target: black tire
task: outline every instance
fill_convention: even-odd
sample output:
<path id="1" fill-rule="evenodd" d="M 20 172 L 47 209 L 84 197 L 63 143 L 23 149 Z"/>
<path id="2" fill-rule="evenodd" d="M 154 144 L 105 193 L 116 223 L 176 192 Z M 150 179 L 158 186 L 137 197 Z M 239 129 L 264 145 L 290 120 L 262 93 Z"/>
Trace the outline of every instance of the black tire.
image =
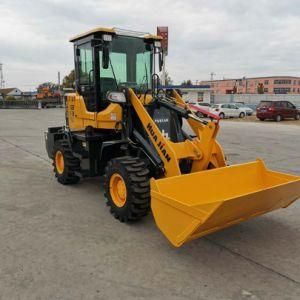
<path id="1" fill-rule="evenodd" d="M 239 118 L 244 118 L 245 117 L 245 113 L 243 112 L 241 112 L 239 116 Z"/>
<path id="2" fill-rule="evenodd" d="M 79 177 L 75 175 L 75 172 L 80 170 L 80 161 L 79 159 L 74 157 L 67 141 L 66 140 L 56 141 L 53 150 L 53 164 L 55 175 L 55 177 L 57 177 L 58 182 L 64 185 L 73 184 L 77 183 L 80 179 Z M 62 153 L 64 161 L 64 169 L 62 173 L 58 172 L 55 160 L 56 154 L 59 150 Z"/>
<path id="3" fill-rule="evenodd" d="M 225 118 L 225 114 L 223 112 L 219 114 L 219 116 L 222 120 L 223 119 Z"/>
<path id="4" fill-rule="evenodd" d="M 275 118 L 275 121 L 278 122 L 282 121 L 282 116 L 281 115 L 277 115 Z"/>
<path id="5" fill-rule="evenodd" d="M 259 118 L 260 121 L 264 121 L 266 119 L 262 118 Z"/>
<path id="6" fill-rule="evenodd" d="M 139 158 L 128 156 L 116 158 L 109 161 L 105 169 L 104 180 L 105 196 L 107 199 L 107 204 L 110 208 L 111 214 L 121 222 L 128 222 L 137 221 L 146 215 L 150 209 L 150 184 L 149 175 L 150 173 L 145 162 Z M 127 195 L 123 206 L 121 207 L 114 203 L 111 193 L 110 183 L 111 177 L 115 174 L 120 175 L 125 183 Z"/>
<path id="7" fill-rule="evenodd" d="M 298 112 L 295 116 L 295 120 L 300 120 L 300 114 Z"/>

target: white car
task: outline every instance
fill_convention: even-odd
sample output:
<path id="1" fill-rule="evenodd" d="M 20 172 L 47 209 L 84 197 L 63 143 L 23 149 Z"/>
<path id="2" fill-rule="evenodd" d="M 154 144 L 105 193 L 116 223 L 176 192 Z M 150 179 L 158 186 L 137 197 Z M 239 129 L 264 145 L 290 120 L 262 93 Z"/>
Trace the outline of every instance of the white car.
<path id="1" fill-rule="evenodd" d="M 236 103 L 234 104 L 240 108 L 244 109 L 246 113 L 247 116 L 251 116 L 254 112 L 254 111 L 253 109 L 249 107 L 244 104 L 240 103 Z"/>
<path id="2" fill-rule="evenodd" d="M 232 103 L 228 103 L 224 104 L 215 104 L 210 108 L 210 112 L 215 114 L 219 116 L 221 118 L 231 118 L 229 117 L 243 118 L 246 116 L 246 112 L 244 108 L 240 108 L 234 104 Z"/>

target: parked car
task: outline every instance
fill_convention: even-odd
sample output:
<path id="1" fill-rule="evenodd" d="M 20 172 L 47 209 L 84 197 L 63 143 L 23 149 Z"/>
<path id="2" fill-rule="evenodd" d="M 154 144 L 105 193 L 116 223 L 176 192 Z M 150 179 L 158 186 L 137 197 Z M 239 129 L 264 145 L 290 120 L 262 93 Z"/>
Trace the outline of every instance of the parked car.
<path id="1" fill-rule="evenodd" d="M 246 112 L 244 108 L 239 108 L 236 104 L 232 103 L 227 103 L 225 104 L 217 104 L 213 105 L 210 109 L 210 113 L 211 112 L 218 115 L 221 118 L 225 118 L 236 117 L 243 118 L 246 116 Z"/>
<path id="2" fill-rule="evenodd" d="M 256 113 L 258 119 L 262 121 L 266 119 L 271 119 L 275 120 L 279 122 L 284 119 L 291 118 L 298 120 L 300 119 L 300 109 L 298 109 L 295 105 L 288 101 L 261 101 L 257 108 Z"/>
<path id="3" fill-rule="evenodd" d="M 207 115 L 205 115 L 205 113 L 200 112 L 193 108 L 194 107 L 196 107 L 209 112 L 210 110 L 211 105 L 212 104 L 203 102 L 200 102 L 196 103 L 189 103 L 193 105 L 192 106 L 191 108 L 195 113 L 198 117 L 207 117 Z"/>
<path id="4" fill-rule="evenodd" d="M 235 103 L 236 106 L 245 110 L 247 116 L 251 116 L 254 112 L 254 110 L 246 105 L 241 103 Z"/>

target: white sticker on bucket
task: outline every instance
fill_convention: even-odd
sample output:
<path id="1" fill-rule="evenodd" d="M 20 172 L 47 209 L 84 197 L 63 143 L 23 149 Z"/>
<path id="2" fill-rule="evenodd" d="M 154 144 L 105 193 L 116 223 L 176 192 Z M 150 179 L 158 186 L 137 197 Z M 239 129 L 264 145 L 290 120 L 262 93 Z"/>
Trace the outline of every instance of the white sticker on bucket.
<path id="1" fill-rule="evenodd" d="M 110 118 L 112 121 L 116 121 L 117 119 L 117 117 L 116 113 L 112 113 L 110 114 Z"/>

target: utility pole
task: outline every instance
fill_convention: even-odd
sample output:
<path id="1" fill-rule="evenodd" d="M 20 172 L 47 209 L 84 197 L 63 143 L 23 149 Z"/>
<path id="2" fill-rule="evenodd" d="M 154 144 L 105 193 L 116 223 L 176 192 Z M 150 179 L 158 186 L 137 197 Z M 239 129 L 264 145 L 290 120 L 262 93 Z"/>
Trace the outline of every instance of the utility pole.
<path id="1" fill-rule="evenodd" d="M 5 83 L 3 73 L 3 65 L 4 64 L 0 63 L 0 88 L 4 88 L 5 87 Z"/>
<path id="2" fill-rule="evenodd" d="M 58 87 L 59 93 L 61 89 L 60 82 L 60 71 L 58 71 Z"/>
<path id="3" fill-rule="evenodd" d="M 210 81 L 213 81 L 214 79 L 214 75 L 217 75 L 213 72 L 211 72 L 210 75 Z"/>

